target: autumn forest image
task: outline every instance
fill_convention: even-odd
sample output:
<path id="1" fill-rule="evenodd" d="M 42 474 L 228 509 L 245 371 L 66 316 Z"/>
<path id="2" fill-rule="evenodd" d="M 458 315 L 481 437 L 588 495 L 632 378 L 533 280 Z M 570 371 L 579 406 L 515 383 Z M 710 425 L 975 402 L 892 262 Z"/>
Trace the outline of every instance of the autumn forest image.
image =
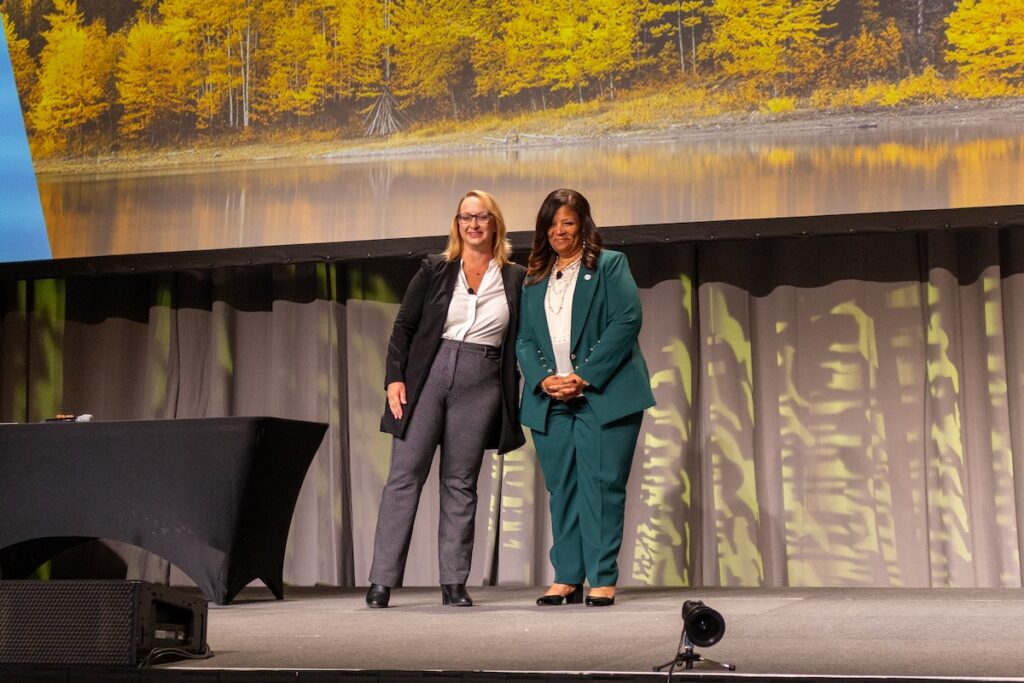
<path id="1" fill-rule="evenodd" d="M 55 160 L 124 153 L 155 154 L 184 147 L 316 143 L 335 146 L 457 140 L 510 142 L 522 136 L 601 135 L 681 127 L 737 117 L 776 119 L 813 113 L 869 111 L 934 104 L 1014 98 L 1024 96 L 1024 0 L 498 0 L 488 3 L 455 0 L 1 0 L 0 10 L 34 158 Z"/>

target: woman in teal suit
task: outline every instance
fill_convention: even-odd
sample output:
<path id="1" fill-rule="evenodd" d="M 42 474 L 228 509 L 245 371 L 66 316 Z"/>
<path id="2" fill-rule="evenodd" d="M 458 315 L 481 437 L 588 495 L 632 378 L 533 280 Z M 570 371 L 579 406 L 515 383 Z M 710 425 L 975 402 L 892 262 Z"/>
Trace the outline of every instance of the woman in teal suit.
<path id="1" fill-rule="evenodd" d="M 626 486 L 644 410 L 654 405 L 647 368 L 637 341 L 643 315 L 637 288 L 624 254 L 604 249 L 586 198 L 575 190 L 561 189 L 548 194 L 539 212 L 521 303 L 516 353 L 525 380 L 520 412 L 521 424 L 530 428 L 550 498 L 553 544 L 549 555 L 555 570 L 555 583 L 536 602 L 541 605 L 580 603 L 585 578 L 591 587 L 585 603 L 590 606 L 613 605 L 618 573 L 617 558 L 622 539 Z"/>

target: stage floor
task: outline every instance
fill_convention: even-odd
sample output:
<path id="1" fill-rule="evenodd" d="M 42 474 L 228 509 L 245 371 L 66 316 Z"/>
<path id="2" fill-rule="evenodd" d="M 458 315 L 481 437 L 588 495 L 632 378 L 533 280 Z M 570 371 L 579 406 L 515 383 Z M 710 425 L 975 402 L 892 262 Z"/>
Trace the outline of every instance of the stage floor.
<path id="1" fill-rule="evenodd" d="M 365 606 L 363 589 L 287 588 L 285 601 L 274 601 L 266 590 L 246 589 L 234 605 L 209 607 L 208 643 L 215 654 L 211 659 L 164 664 L 161 669 L 191 669 L 473 671 L 650 673 L 654 666 L 675 659 L 682 627 L 681 607 L 684 600 L 701 600 L 722 614 L 726 622 L 725 636 L 715 647 L 697 649 L 705 657 L 736 664 L 736 675 L 937 678 L 945 680 L 967 678 L 1024 680 L 1024 589 L 621 589 L 614 607 L 536 607 L 537 588 L 471 588 L 476 606 L 468 608 L 441 607 L 438 589 L 412 588 L 393 591 L 391 608 L 372 610 Z M 725 673 L 700 663 L 695 670 L 707 674 Z"/>

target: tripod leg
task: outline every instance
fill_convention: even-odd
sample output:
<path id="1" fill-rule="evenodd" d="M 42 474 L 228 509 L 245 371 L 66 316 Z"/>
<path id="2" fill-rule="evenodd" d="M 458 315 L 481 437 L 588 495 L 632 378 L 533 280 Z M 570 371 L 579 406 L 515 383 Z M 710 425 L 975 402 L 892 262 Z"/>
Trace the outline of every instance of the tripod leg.
<path id="1" fill-rule="evenodd" d="M 698 661 L 702 661 L 731 671 L 735 671 L 737 667 L 733 664 L 726 663 L 708 659 L 700 655 L 697 655 Z"/>
<path id="2" fill-rule="evenodd" d="M 675 659 L 671 661 L 653 668 L 653 671 L 661 671 L 670 667 L 674 668 L 681 665 L 685 670 L 692 670 L 694 662 L 704 660 L 701 656 L 688 651 L 678 653 Z"/>

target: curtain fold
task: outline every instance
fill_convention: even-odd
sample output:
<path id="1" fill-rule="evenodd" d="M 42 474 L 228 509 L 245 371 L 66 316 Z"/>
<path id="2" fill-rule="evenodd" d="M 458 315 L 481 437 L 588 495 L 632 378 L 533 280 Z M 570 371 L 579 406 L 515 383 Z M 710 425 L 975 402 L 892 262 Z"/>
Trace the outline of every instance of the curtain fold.
<path id="1" fill-rule="evenodd" d="M 620 568 L 622 585 L 707 586 L 1021 586 L 1024 499 L 1024 355 L 1024 237 L 1011 228 L 910 234 L 864 235 L 624 247 L 640 289 L 645 314 L 641 340 L 658 404 L 645 417 L 630 477 Z M 389 467 L 390 437 L 379 433 L 386 345 L 402 294 L 418 263 L 412 260 L 266 266 L 0 283 L 0 422 L 37 421 L 58 412 L 91 413 L 100 420 L 265 415 L 325 422 L 330 427 L 298 498 L 286 555 L 285 582 L 295 585 L 366 585 L 380 493 Z M 472 584 L 537 585 L 551 581 L 547 496 L 530 441 L 520 450 L 501 456 L 488 452 L 481 472 Z M 437 585 L 437 464 L 421 498 L 405 585 Z M 129 546 L 112 544 L 138 578 L 188 582 L 178 570 Z"/>

